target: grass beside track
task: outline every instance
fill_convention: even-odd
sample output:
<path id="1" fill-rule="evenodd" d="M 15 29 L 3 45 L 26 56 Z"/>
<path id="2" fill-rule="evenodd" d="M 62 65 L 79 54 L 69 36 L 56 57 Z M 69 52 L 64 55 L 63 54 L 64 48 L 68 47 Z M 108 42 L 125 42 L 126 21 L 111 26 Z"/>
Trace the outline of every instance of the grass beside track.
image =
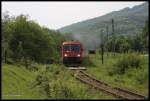
<path id="1" fill-rule="evenodd" d="M 38 71 L 31 71 L 27 70 L 24 66 L 20 66 L 4 64 L 2 66 L 2 99 L 115 99 L 115 98 L 111 96 L 104 93 L 100 92 L 89 86 L 84 84 L 72 77 L 69 71 L 62 65 L 54 65 L 56 64 L 50 65 L 38 65 Z"/>
<path id="2" fill-rule="evenodd" d="M 132 67 L 126 70 L 127 71 L 123 74 L 110 74 L 110 73 L 114 68 L 117 61 L 121 59 L 121 57 L 125 56 L 127 54 L 115 54 L 115 56 L 114 57 L 112 53 L 108 53 L 108 56 L 106 53 L 104 56 L 104 63 L 102 64 L 101 60 L 101 56 L 100 54 L 90 55 L 89 58 L 93 65 L 94 66 L 91 66 L 87 67 L 87 72 L 96 78 L 105 82 L 112 85 L 112 86 L 116 87 L 120 87 L 128 89 L 132 91 L 137 91 L 137 92 L 146 96 L 148 96 L 148 77 L 148 57 L 143 55 L 139 55 L 139 56 L 141 59 L 142 65 L 141 63 L 141 68 L 132 68 Z"/>
<path id="3" fill-rule="evenodd" d="M 32 89 L 30 88 L 31 84 L 35 78 L 36 76 L 34 72 L 29 71 L 22 66 L 10 65 L 4 64 L 6 65 L 2 65 L 2 99 L 41 99 L 45 98 L 38 93 L 38 89 Z"/>
<path id="4" fill-rule="evenodd" d="M 114 97 L 106 94 L 102 92 L 98 91 L 91 87 L 82 83 L 71 76 L 70 72 L 68 71 L 66 67 L 60 64 L 44 65 L 37 64 L 36 66 L 39 70 L 29 70 L 22 66 L 3 64 L 2 65 L 2 99 L 117 99 Z M 126 88 L 130 90 L 135 90 L 144 95 L 148 96 L 148 57 L 146 56 L 141 55 L 141 57 L 142 63 L 141 68 L 131 68 L 127 69 L 125 73 L 121 75 L 119 74 L 110 74 L 110 71 L 113 70 L 114 66 L 121 57 L 125 55 L 126 54 L 116 54 L 115 58 L 111 53 L 107 56 L 105 53 L 104 60 L 104 64 L 101 63 L 101 56 L 98 54 L 89 56 L 90 62 L 88 62 L 84 64 L 87 69 L 87 73 L 95 77 L 95 78 L 103 81 L 110 84 L 115 87 L 121 87 Z"/>

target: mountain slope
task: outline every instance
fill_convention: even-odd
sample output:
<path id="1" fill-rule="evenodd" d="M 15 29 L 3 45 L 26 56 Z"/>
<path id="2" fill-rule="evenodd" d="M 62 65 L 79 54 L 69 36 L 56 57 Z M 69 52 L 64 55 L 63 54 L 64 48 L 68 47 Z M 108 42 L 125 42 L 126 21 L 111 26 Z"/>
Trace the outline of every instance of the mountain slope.
<path id="1" fill-rule="evenodd" d="M 147 2 L 140 5 L 135 6 L 132 8 L 128 8 L 128 7 L 123 9 L 119 11 L 115 11 L 110 13 L 103 16 L 98 17 L 91 19 L 76 23 L 73 24 L 59 29 L 58 30 L 63 33 L 73 33 L 74 37 L 81 41 L 82 42 L 89 45 L 90 44 L 96 43 L 97 47 L 100 40 L 100 35 L 101 29 L 106 29 L 106 26 L 108 26 L 108 31 L 110 35 L 112 32 L 111 21 L 112 17 L 114 20 L 115 30 L 115 34 L 117 35 L 121 34 L 126 35 L 135 35 L 141 32 L 144 26 L 146 20 L 148 20 L 148 4 Z M 87 38 L 91 40 L 86 40 Z"/>

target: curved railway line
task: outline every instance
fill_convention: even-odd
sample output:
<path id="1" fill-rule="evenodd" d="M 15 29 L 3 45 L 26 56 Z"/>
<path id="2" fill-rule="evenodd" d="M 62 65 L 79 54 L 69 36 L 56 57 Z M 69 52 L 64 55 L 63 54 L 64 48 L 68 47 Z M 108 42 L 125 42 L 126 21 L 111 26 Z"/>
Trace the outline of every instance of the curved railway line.
<path id="1" fill-rule="evenodd" d="M 114 96 L 122 99 L 129 99 L 140 100 L 144 99 L 142 100 L 146 99 L 146 97 L 142 95 L 135 92 L 131 92 L 131 91 L 116 87 L 113 87 L 109 85 L 108 84 L 103 82 L 103 81 L 98 80 L 94 78 L 85 72 L 86 71 L 80 70 L 74 69 L 73 71 L 72 69 L 73 75 L 74 77 L 84 83 L 90 85 L 99 90 Z"/>

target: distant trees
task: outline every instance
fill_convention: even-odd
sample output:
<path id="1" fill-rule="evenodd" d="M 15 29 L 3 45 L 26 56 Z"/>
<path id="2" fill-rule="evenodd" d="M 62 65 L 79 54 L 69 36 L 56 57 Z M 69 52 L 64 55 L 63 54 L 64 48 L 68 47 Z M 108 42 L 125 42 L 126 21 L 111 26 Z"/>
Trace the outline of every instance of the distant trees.
<path id="1" fill-rule="evenodd" d="M 149 29 L 148 25 L 149 27 L 148 22 L 147 20 L 145 24 L 145 25 L 141 34 L 139 35 L 142 47 L 143 52 L 144 51 L 147 51 L 148 52 L 149 47 L 148 46 L 149 36 L 148 27 Z"/>
<path id="2" fill-rule="evenodd" d="M 149 37 L 148 32 L 148 23 L 147 20 L 143 29 L 142 33 L 138 34 L 137 36 L 133 38 L 131 42 L 131 46 L 132 50 L 139 52 L 148 52 L 148 47 L 149 49 L 148 44 L 148 35 Z"/>
<path id="3" fill-rule="evenodd" d="M 40 26 L 36 22 L 29 20 L 27 16 L 23 15 L 22 15 L 15 17 L 9 17 L 8 12 L 3 14 L 2 23 L 2 59 L 4 60 L 6 57 L 14 61 L 19 62 L 22 60 L 25 62 L 27 59 L 33 61 L 40 63 L 45 63 L 58 62 L 60 58 L 60 48 L 61 44 L 65 39 L 60 33 Z"/>
<path id="4" fill-rule="evenodd" d="M 119 35 L 116 34 L 114 38 L 114 34 L 112 35 L 107 36 L 109 35 L 107 33 L 105 36 L 106 38 L 104 39 L 106 39 L 104 43 L 105 50 L 113 52 L 115 51 L 116 52 L 121 52 L 119 53 L 123 52 L 124 53 L 129 51 L 142 52 L 148 52 L 148 24 L 147 20 L 143 29 L 142 33 L 137 34 L 135 37 L 131 36 Z M 115 45 L 115 49 L 113 48 Z"/>

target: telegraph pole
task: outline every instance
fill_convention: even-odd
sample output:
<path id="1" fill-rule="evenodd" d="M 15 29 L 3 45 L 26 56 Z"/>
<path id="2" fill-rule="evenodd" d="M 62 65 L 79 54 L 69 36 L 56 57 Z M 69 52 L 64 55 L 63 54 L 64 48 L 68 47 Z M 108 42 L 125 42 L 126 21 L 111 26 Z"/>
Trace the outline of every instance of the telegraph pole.
<path id="1" fill-rule="evenodd" d="M 4 58 L 6 64 L 7 62 L 7 50 L 4 50 Z"/>
<path id="2" fill-rule="evenodd" d="M 108 42 L 108 26 L 106 26 L 106 30 L 107 34 L 106 39 Z M 106 46 L 107 48 L 107 57 L 108 55 L 108 46 Z"/>
<path id="3" fill-rule="evenodd" d="M 114 53 L 114 57 L 115 55 L 115 41 L 114 28 L 114 19 L 112 19 L 112 38 L 114 38 L 114 42 L 112 44 L 112 49 Z"/>
<path id="4" fill-rule="evenodd" d="M 8 48 L 8 44 L 9 43 L 5 42 L 4 47 L 4 63 L 7 63 L 7 54 Z"/>
<path id="5" fill-rule="evenodd" d="M 108 26 L 106 26 L 107 38 L 108 41 Z"/>
<path id="6" fill-rule="evenodd" d="M 112 19 L 112 35 L 114 35 L 114 19 Z"/>
<path id="7" fill-rule="evenodd" d="M 103 61 L 104 49 L 103 48 L 104 46 L 103 43 L 101 47 L 102 55 L 102 63 L 103 65 Z"/>
<path id="8" fill-rule="evenodd" d="M 101 54 L 102 58 L 101 56 L 102 60 L 102 65 L 103 63 L 104 57 L 103 59 L 104 51 L 104 45 L 103 40 L 104 42 L 103 37 L 103 30 L 101 30 Z"/>

